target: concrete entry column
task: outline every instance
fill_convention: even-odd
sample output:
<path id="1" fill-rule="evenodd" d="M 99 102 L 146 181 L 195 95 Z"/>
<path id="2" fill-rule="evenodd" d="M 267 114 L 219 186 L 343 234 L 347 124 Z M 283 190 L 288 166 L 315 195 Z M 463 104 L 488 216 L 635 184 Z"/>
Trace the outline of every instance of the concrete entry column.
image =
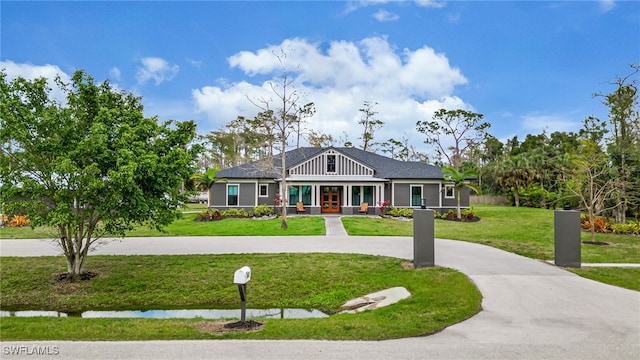
<path id="1" fill-rule="evenodd" d="M 559 266 L 566 267 L 581 268 L 581 247 L 580 224 L 580 215 L 579 211 L 571 210 L 556 210 L 554 214 L 554 248 L 555 264 Z"/>
<path id="2" fill-rule="evenodd" d="M 416 209 L 414 212 L 414 231 L 413 236 L 414 254 L 414 268 L 431 267 L 435 266 L 434 233 L 434 210 L 428 209 Z"/>

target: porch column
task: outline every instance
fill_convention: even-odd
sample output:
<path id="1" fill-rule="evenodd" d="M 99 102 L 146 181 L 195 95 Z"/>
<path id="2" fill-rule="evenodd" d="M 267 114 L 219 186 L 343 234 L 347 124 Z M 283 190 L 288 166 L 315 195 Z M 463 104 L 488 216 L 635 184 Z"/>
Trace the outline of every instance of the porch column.
<path id="1" fill-rule="evenodd" d="M 352 185 L 346 185 L 345 203 L 345 206 L 350 207 L 348 206 L 352 206 L 351 199 L 351 195 L 350 197 Z"/>
<path id="2" fill-rule="evenodd" d="M 317 206 L 317 191 L 318 185 L 312 185 L 312 197 L 311 206 Z"/>

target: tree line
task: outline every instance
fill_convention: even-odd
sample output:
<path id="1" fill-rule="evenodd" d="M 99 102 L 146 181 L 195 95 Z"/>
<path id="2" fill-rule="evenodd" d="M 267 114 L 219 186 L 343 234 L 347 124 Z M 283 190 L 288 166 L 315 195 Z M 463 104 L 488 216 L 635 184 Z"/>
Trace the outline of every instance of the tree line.
<path id="1" fill-rule="evenodd" d="M 612 217 L 618 222 L 624 222 L 627 216 L 640 217 L 640 122 L 638 118 L 637 79 L 640 66 L 633 64 L 629 75 L 616 78 L 609 84 L 614 88 L 612 92 L 595 94 L 609 110 L 608 119 L 586 116 L 581 128 L 571 132 L 543 132 L 527 135 L 523 140 L 516 136 L 503 142 L 490 134 L 490 124 L 482 114 L 462 109 L 441 109 L 435 112 L 430 120 L 417 120 L 415 130 L 424 135 L 424 143 L 433 146 L 433 153 L 421 152 L 404 137 L 400 139 L 383 139 L 379 134 L 384 125 L 375 108 L 377 102 L 365 101 L 358 111 L 360 131 L 357 139 L 349 140 L 347 134 L 336 136 L 307 128 L 307 119 L 315 114 L 314 102 L 302 102 L 300 97 L 288 99 L 271 86 L 281 105 L 275 110 L 266 108 L 264 98 L 256 116 L 251 119 L 239 116 L 220 129 L 199 137 L 205 150 L 199 158 L 199 167 L 204 171 L 212 167 L 225 168 L 271 157 L 289 147 L 300 147 L 303 142 L 314 147 L 335 146 L 358 147 L 366 151 L 376 152 L 402 161 L 418 161 L 452 168 L 460 173 L 473 174 L 482 193 L 506 196 L 515 206 L 591 208 L 595 214 L 605 214 Z M 286 119 L 276 112 L 288 107 L 285 133 L 276 125 Z"/>

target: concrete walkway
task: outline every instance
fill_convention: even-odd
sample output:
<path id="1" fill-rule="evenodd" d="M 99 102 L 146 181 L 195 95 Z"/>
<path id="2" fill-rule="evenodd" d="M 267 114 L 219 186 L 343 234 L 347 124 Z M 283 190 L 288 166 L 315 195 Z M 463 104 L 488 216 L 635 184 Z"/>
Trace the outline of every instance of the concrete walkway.
<path id="1" fill-rule="evenodd" d="M 341 220 L 342 216 L 337 215 L 333 216 L 324 216 L 325 222 L 326 236 L 346 236 L 348 235 L 343 225 Z"/>
<path id="2" fill-rule="evenodd" d="M 242 340 L 119 342 L 2 342 L 3 359 L 32 359 L 33 355 L 9 356 L 6 352 L 9 347 L 24 346 L 28 349 L 37 346 L 57 349 L 56 359 L 326 359 L 630 359 L 640 359 L 640 293 L 585 279 L 551 265 L 486 246 L 465 242 L 436 239 L 436 264 L 456 269 L 468 275 L 483 294 L 482 311 L 474 317 L 431 336 L 374 342 L 348 341 L 272 341 Z M 259 237 L 202 237 L 134 238 L 113 242 L 96 250 L 94 254 L 192 254 L 310 252 L 361 253 L 412 259 L 413 239 L 408 237 L 349 237 L 327 230 L 327 236 Z M 56 248 L 42 240 L 1 240 L 0 253 L 4 256 L 24 256 L 53 255 L 59 252 Z M 329 218 L 328 229 L 334 223 Z"/>

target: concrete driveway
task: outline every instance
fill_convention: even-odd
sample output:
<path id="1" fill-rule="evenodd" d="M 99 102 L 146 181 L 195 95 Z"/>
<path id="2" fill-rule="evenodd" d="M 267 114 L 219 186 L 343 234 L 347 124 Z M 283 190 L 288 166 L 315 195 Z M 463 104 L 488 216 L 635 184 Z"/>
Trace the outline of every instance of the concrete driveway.
<path id="1" fill-rule="evenodd" d="M 57 352 L 51 357 L 58 359 L 608 359 L 640 359 L 640 293 L 588 280 L 548 264 L 478 244 L 436 239 L 436 264 L 456 269 L 468 275 L 483 294 L 482 311 L 472 318 L 431 336 L 374 342 L 346 341 L 260 341 L 252 340 L 89 342 L 2 342 L 2 359 L 34 359 L 33 350 L 43 349 Z M 113 242 L 96 250 L 94 254 L 192 254 L 310 252 L 359 253 L 390 256 L 411 259 L 413 248 L 412 237 L 353 237 L 335 235 L 310 237 L 210 237 L 134 238 Z M 3 256 L 33 256 L 58 254 L 57 248 L 41 240 L 1 240 L 0 251 Z M 8 355 L 12 350 L 23 355 Z"/>

